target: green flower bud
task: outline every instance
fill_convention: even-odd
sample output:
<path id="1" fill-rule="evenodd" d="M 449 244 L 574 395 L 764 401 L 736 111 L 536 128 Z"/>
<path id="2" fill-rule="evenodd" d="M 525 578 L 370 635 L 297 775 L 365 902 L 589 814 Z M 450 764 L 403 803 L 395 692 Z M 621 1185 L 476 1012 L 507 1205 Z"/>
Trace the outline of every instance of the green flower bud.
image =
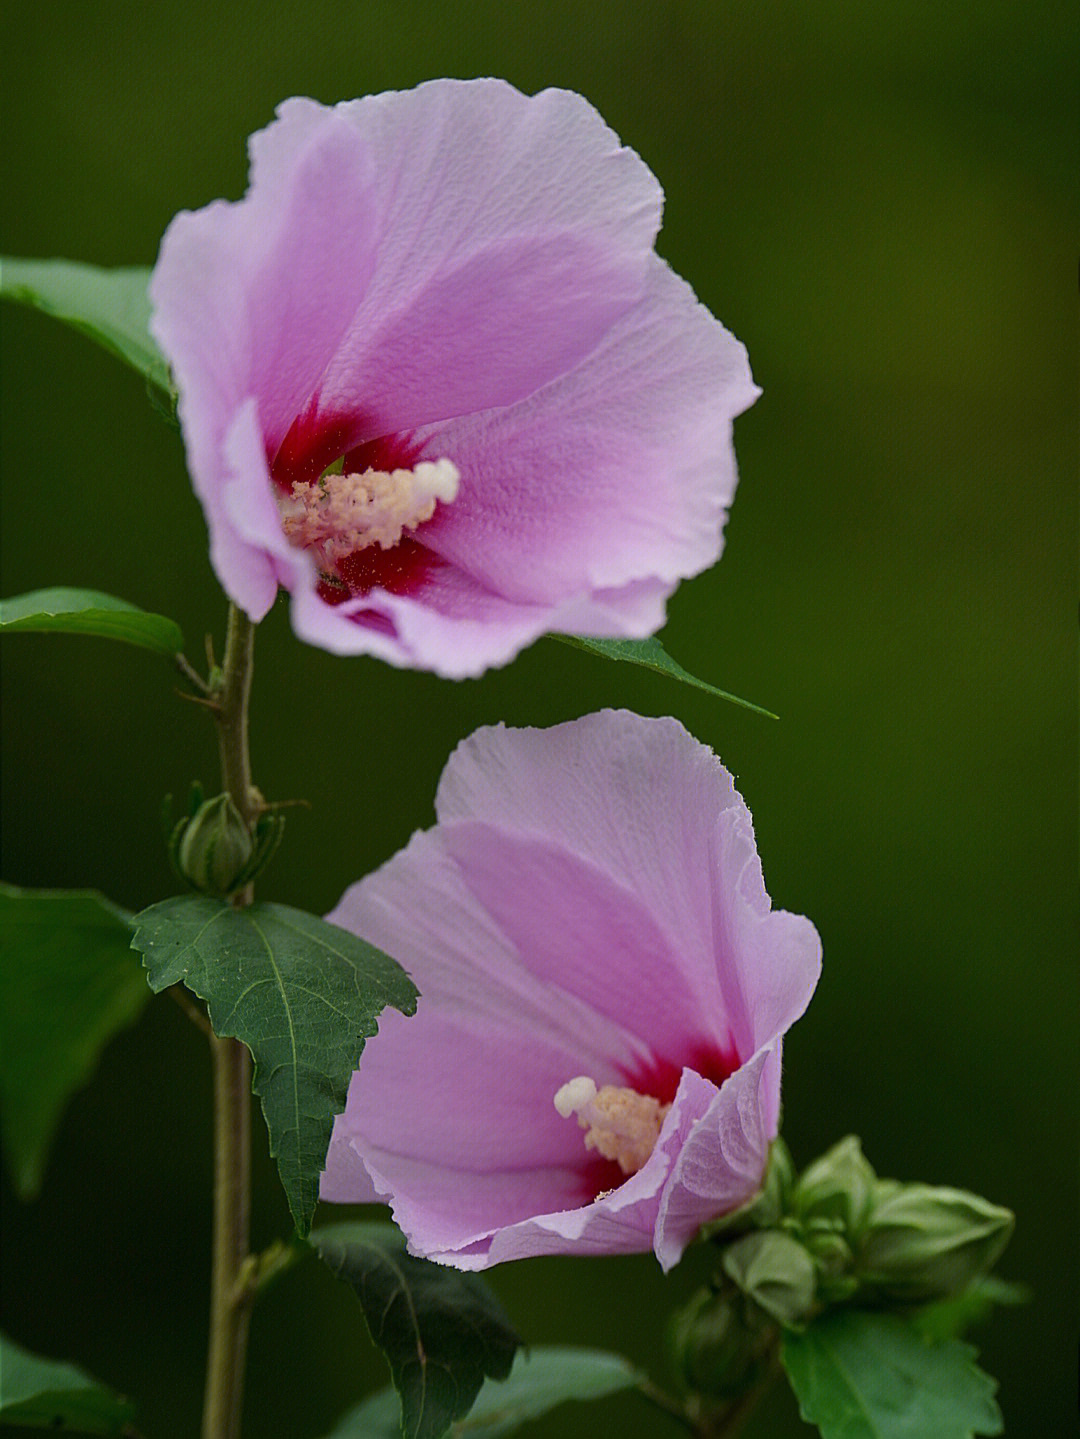
<path id="1" fill-rule="evenodd" d="M 759 1309 L 747 1303 L 737 1289 L 725 1283 L 720 1290 L 704 1289 L 694 1296 L 689 1305 L 672 1316 L 668 1331 L 668 1341 L 675 1372 L 682 1387 L 690 1392 L 718 1399 L 729 1399 L 752 1387 L 762 1375 L 770 1354 L 775 1327 Z"/>
<path id="2" fill-rule="evenodd" d="M 820 1273 L 834 1275 L 842 1272 L 850 1267 L 853 1257 L 849 1242 L 836 1223 L 822 1219 L 809 1221 L 802 1234 L 802 1242 L 815 1260 Z"/>
<path id="3" fill-rule="evenodd" d="M 863 1289 L 877 1298 L 912 1303 L 924 1303 L 963 1291 L 997 1260 L 1012 1233 L 1015 1219 L 1011 1212 L 968 1192 L 920 1184 L 901 1185 L 887 1180 L 874 1189 L 866 1228 L 856 1252 L 854 1269 Z"/>
<path id="4" fill-rule="evenodd" d="M 723 1269 L 736 1285 L 768 1315 L 786 1328 L 801 1328 L 815 1310 L 816 1270 L 814 1262 L 806 1248 L 790 1235 L 778 1230 L 762 1230 L 743 1236 L 724 1251 L 722 1258 Z"/>
<path id="5" fill-rule="evenodd" d="M 793 1212 L 805 1222 L 824 1220 L 832 1221 L 848 1236 L 857 1236 L 866 1221 L 875 1180 L 874 1171 L 862 1153 L 858 1136 L 849 1135 L 837 1143 L 804 1171 L 794 1188 L 792 1203 Z"/>
<path id="6" fill-rule="evenodd" d="M 804 1229 L 797 1231 L 815 1263 L 817 1270 L 816 1296 L 820 1306 L 841 1303 L 851 1297 L 858 1288 L 858 1282 L 851 1272 L 853 1257 L 850 1245 L 837 1221 L 821 1218 L 808 1221 Z"/>
<path id="7" fill-rule="evenodd" d="M 253 853 L 253 839 L 237 808 L 228 794 L 221 794 L 202 803 L 192 818 L 186 822 L 179 834 L 175 856 L 177 866 L 184 878 L 198 891 L 218 896 L 228 895 L 248 867 Z"/>

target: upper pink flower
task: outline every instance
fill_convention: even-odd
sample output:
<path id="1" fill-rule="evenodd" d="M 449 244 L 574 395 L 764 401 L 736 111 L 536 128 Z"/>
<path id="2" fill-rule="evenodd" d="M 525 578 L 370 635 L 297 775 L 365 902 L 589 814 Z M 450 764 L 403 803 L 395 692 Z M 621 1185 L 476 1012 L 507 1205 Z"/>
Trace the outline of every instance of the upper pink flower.
<path id="1" fill-rule="evenodd" d="M 530 99 L 500 80 L 441 81 L 327 107 L 305 98 L 285 101 L 274 123 L 250 139 L 251 181 L 244 199 L 177 215 L 166 232 L 152 280 L 153 332 L 174 369 L 190 470 L 210 526 L 212 563 L 225 590 L 255 621 L 263 618 L 281 585 L 293 594 L 293 623 L 300 637 L 338 653 L 373 653 L 393 663 L 462 677 L 502 663 L 545 631 L 641 638 L 663 624 L 665 601 L 679 581 L 716 560 L 735 482 L 731 420 L 757 397 L 743 349 L 653 252 L 663 197 L 654 176 L 580 95 L 550 89 Z"/>
<path id="2" fill-rule="evenodd" d="M 373 875 L 350 888 L 329 919 L 390 952 L 411 973 L 422 995 L 414 1019 L 386 1012 L 362 1059 L 330 1144 L 321 1197 L 338 1203 L 388 1199 L 413 1252 L 469 1270 L 538 1254 L 654 1251 L 665 1270 L 675 1263 L 701 1224 L 746 1202 L 759 1188 L 779 1121 L 781 1037 L 808 1004 L 820 971 L 820 941 L 808 919 L 769 908 L 748 810 L 716 757 L 674 721 L 608 711 L 548 730 L 481 729 L 454 751 L 435 799 L 438 822 Z"/>

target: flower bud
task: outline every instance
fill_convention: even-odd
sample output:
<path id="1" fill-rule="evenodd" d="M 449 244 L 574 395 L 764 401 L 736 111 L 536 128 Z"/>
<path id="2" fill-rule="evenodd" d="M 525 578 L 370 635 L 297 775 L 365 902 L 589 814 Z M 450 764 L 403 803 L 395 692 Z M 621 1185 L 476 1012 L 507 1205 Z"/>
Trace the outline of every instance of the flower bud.
<path id="1" fill-rule="evenodd" d="M 181 873 L 196 890 L 223 897 L 231 891 L 249 864 L 253 850 L 253 839 L 237 808 L 228 794 L 220 794 L 202 803 L 180 833 L 176 851 L 176 863 Z"/>
<path id="2" fill-rule="evenodd" d="M 702 1289 L 685 1308 L 673 1314 L 668 1333 L 669 1344 L 675 1371 L 683 1388 L 693 1393 L 721 1399 L 731 1398 L 752 1387 L 761 1376 L 769 1355 L 775 1327 L 759 1309 L 748 1304 L 735 1287 L 724 1282 L 721 1290 Z"/>
<path id="3" fill-rule="evenodd" d="M 886 1180 L 872 1195 L 868 1222 L 855 1256 L 855 1272 L 864 1290 L 879 1298 L 919 1304 L 966 1290 L 971 1281 L 990 1268 L 1005 1247 L 1014 1227 L 1013 1213 L 965 1191 L 919 1184 L 901 1185 Z"/>
<path id="4" fill-rule="evenodd" d="M 820 1273 L 832 1276 L 841 1273 L 850 1267 L 853 1257 L 850 1245 L 838 1223 L 822 1219 L 809 1221 L 801 1233 L 801 1241 L 817 1263 Z"/>
<path id="5" fill-rule="evenodd" d="M 814 1260 L 817 1271 L 816 1295 L 819 1305 L 829 1305 L 844 1302 L 858 1290 L 858 1282 L 851 1272 L 853 1257 L 851 1248 L 839 1221 L 815 1217 L 795 1231 Z"/>
<path id="6" fill-rule="evenodd" d="M 803 1172 L 794 1189 L 792 1207 L 795 1214 L 805 1222 L 824 1220 L 835 1222 L 847 1236 L 857 1236 L 866 1220 L 875 1179 L 874 1171 L 863 1155 L 858 1137 L 850 1134 L 833 1146 Z"/>
<path id="7" fill-rule="evenodd" d="M 815 1305 L 816 1273 L 814 1261 L 804 1247 L 790 1235 L 778 1230 L 763 1230 L 743 1236 L 725 1250 L 722 1257 L 724 1271 L 747 1297 L 751 1299 L 768 1315 L 786 1328 L 801 1328 L 811 1316 Z"/>

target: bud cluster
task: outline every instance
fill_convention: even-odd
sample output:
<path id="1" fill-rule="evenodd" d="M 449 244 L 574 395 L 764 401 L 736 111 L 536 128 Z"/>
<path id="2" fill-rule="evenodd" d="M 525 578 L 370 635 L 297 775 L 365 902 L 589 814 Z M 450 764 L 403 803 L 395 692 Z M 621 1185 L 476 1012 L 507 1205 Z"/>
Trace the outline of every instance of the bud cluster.
<path id="1" fill-rule="evenodd" d="M 857 1296 L 873 1303 L 924 1304 L 962 1291 L 993 1265 L 1009 1240 L 1014 1222 L 1012 1213 L 970 1193 L 954 1189 L 878 1178 L 862 1153 L 858 1138 L 849 1135 L 808 1168 L 793 1187 L 786 1227 L 804 1243 L 819 1267 L 818 1298 L 829 1304 Z"/>
<path id="2" fill-rule="evenodd" d="M 1015 1220 L 1009 1211 L 965 1191 L 877 1178 L 855 1136 L 847 1136 L 796 1177 L 786 1145 L 775 1140 L 761 1190 L 751 1202 L 711 1225 L 705 1236 L 722 1246 L 719 1275 L 674 1317 L 669 1336 L 676 1369 L 683 1387 L 711 1401 L 726 1401 L 749 1388 L 768 1361 L 781 1330 L 800 1330 L 831 1305 L 847 1304 L 911 1308 L 962 1293 L 994 1264 L 1009 1240 Z"/>

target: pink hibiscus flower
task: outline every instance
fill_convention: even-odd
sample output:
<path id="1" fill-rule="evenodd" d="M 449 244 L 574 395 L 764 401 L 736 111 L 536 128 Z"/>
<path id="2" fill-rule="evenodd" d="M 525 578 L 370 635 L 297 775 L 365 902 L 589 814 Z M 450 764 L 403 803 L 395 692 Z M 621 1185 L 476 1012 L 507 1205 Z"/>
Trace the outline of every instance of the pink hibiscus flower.
<path id="1" fill-rule="evenodd" d="M 820 941 L 810 921 L 769 907 L 748 810 L 717 758 L 674 721 L 608 711 L 548 730 L 481 729 L 454 752 L 435 799 L 438 823 L 371 876 L 350 888 L 329 919 L 392 953 L 410 971 L 422 994 L 415 1019 L 385 1013 L 350 1088 L 346 1110 L 336 1121 L 322 1184 L 322 1198 L 338 1202 L 388 1201 L 414 1252 L 460 1268 L 477 1269 L 510 1259 L 552 1253 L 603 1254 L 653 1249 L 665 1270 L 675 1263 L 701 1224 L 742 1204 L 758 1190 L 778 1124 L 782 1035 L 806 1008 L 820 971 Z"/>
<path id="2" fill-rule="evenodd" d="M 282 586 L 292 593 L 293 625 L 302 639 L 339 653 L 364 653 L 457 678 L 503 663 L 545 631 L 640 638 L 658 629 L 675 585 L 715 561 L 735 483 L 731 420 L 757 397 L 743 349 L 653 252 L 663 199 L 655 178 L 579 95 L 553 89 L 528 98 L 501 80 L 443 81 L 326 107 L 304 98 L 285 101 L 271 126 L 251 138 L 251 183 L 244 199 L 177 215 L 165 235 L 151 283 L 154 334 L 173 367 L 191 475 L 208 520 L 213 566 L 228 595 L 257 622 Z"/>

